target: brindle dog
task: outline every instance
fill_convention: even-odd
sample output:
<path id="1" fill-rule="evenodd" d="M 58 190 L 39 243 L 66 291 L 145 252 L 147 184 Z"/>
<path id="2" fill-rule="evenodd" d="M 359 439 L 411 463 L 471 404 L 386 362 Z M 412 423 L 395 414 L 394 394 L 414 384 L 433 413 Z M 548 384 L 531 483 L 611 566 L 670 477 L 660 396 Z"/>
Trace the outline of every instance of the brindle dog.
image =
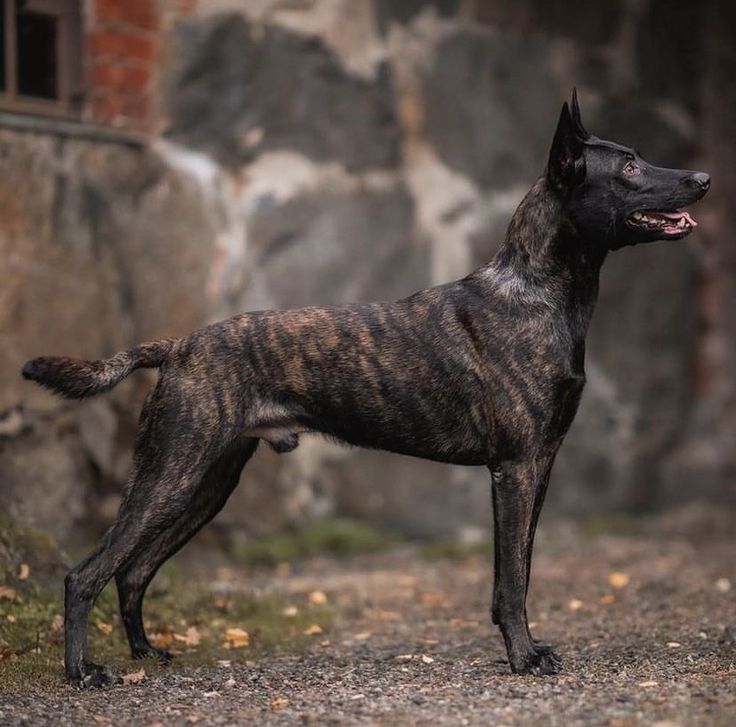
<path id="1" fill-rule="evenodd" d="M 91 555 L 71 570 L 66 579 L 66 674 L 71 683 L 97 687 L 113 680 L 105 669 L 88 661 L 86 627 L 90 608 L 107 582 L 115 576 L 122 616 L 133 656 L 168 656 L 148 642 L 142 620 L 143 594 L 158 568 L 220 510 L 238 482 L 242 469 L 263 439 L 279 453 L 295 449 L 301 433 L 316 432 L 350 444 L 456 464 L 486 466 L 491 472 L 495 535 L 494 591 L 491 615 L 503 634 L 512 671 L 521 674 L 555 674 L 561 663 L 550 647 L 531 638 L 525 607 L 534 534 L 555 456 L 576 412 L 584 383 L 585 337 L 597 295 L 600 268 L 609 251 L 627 245 L 686 236 L 697 223 L 680 208 L 701 199 L 711 183 L 706 173 L 652 167 L 631 149 L 588 135 L 582 124 L 574 91 L 571 108 L 564 103 L 546 169 L 516 210 L 496 258 L 462 280 L 424 290 L 400 301 L 246 313 L 199 330 L 186 337 L 142 344 L 106 360 L 89 362 L 65 358 L 37 358 L 25 364 L 23 375 L 68 398 L 81 398 L 107 391 L 138 367 L 160 367 L 159 379 L 143 407 L 130 478 L 115 522 Z"/>

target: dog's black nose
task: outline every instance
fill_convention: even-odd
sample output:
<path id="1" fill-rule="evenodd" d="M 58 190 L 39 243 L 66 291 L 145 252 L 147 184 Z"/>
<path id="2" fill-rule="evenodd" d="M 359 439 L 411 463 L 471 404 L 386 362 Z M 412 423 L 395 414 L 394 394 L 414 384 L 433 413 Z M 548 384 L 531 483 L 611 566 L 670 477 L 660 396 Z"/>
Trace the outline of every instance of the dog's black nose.
<path id="1" fill-rule="evenodd" d="M 710 177 L 707 173 L 701 172 L 697 172 L 692 175 L 692 179 L 704 192 L 708 190 L 710 186 Z"/>

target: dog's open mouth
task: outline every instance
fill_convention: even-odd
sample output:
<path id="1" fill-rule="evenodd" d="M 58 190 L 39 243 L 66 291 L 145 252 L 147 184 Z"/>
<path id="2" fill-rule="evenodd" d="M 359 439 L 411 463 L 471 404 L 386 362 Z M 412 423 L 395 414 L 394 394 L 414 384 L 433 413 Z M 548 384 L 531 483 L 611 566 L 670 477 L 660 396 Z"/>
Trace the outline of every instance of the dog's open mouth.
<path id="1" fill-rule="evenodd" d="M 696 227 L 697 223 L 688 212 L 680 210 L 669 212 L 643 210 L 632 213 L 627 219 L 628 225 L 637 230 L 657 233 L 669 237 L 676 237 L 683 236 Z"/>

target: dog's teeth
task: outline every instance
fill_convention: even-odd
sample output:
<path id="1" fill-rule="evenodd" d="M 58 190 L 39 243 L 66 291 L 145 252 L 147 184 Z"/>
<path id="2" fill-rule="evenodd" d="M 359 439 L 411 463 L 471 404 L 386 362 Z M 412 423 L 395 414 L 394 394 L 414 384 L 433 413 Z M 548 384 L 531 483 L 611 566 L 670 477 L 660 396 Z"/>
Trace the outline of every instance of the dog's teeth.
<path id="1" fill-rule="evenodd" d="M 681 217 L 679 220 L 678 225 L 679 227 L 683 228 L 687 225 L 686 221 L 684 217 Z"/>
<path id="2" fill-rule="evenodd" d="M 633 219 L 638 220 L 640 220 L 643 216 L 641 212 L 635 212 L 633 215 Z"/>

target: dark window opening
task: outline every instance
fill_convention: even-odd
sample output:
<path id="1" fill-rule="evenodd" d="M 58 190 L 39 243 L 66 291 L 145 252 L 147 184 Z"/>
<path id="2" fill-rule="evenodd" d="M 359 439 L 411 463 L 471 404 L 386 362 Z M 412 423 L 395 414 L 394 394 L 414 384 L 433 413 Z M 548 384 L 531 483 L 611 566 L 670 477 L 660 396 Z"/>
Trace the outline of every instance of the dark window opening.
<path id="1" fill-rule="evenodd" d="M 57 20 L 54 16 L 37 13 L 20 13 L 17 17 L 17 81 L 19 94 L 34 97 L 49 99 L 57 99 L 57 48 Z"/>
<path id="2" fill-rule="evenodd" d="M 81 29 L 80 0 L 0 0 L 0 110 L 5 110 L 66 116 L 74 116 L 78 113 L 82 96 L 81 89 Z"/>

